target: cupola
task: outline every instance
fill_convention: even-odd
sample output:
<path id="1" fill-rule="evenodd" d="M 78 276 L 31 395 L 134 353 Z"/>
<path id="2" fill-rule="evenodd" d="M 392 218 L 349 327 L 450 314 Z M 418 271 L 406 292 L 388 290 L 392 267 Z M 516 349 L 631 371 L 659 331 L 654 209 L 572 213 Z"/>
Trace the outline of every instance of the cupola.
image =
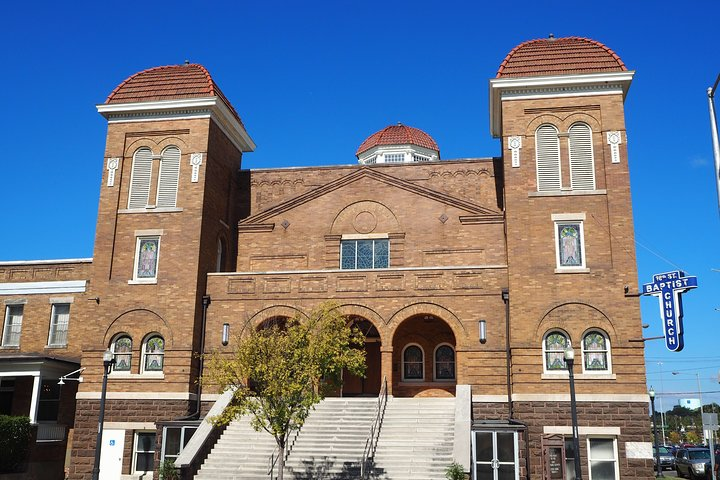
<path id="1" fill-rule="evenodd" d="M 387 127 L 371 135 L 361 144 L 356 153 L 359 163 L 365 165 L 385 163 L 406 163 L 436 161 L 440 159 L 439 147 L 431 136 L 419 129 L 398 123 Z"/>

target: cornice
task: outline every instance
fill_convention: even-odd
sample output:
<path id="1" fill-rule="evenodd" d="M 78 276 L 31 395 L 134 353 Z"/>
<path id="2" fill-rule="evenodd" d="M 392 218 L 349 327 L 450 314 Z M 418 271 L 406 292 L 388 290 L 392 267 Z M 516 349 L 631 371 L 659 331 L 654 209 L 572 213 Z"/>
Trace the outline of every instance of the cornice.
<path id="1" fill-rule="evenodd" d="M 191 98 L 176 100 L 171 100 L 125 103 L 101 104 L 96 106 L 99 113 L 105 117 L 109 123 L 122 123 L 142 121 L 154 121 L 199 118 L 212 118 L 219 127 L 241 152 L 255 151 L 256 146 L 241 123 L 218 96 L 210 97 Z"/>

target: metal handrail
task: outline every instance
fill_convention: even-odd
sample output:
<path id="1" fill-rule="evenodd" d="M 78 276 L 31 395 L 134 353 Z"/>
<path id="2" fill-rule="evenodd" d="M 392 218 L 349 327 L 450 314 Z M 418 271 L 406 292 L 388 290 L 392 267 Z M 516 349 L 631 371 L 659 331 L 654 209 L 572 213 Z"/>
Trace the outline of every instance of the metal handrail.
<path id="1" fill-rule="evenodd" d="M 361 470 L 361 479 L 365 480 L 369 474 L 369 463 L 374 457 L 374 455 L 377 444 L 387 402 L 387 379 L 385 375 L 378 397 L 377 411 L 368 436 L 363 453 L 360 466 Z"/>
<path id="2" fill-rule="evenodd" d="M 269 465 L 267 474 L 270 476 L 270 480 L 274 480 L 275 476 L 275 466 L 279 457 L 279 448 L 280 447 L 276 446 L 271 455 L 268 462 Z M 286 442 L 285 455 L 285 460 L 287 460 L 302 427 L 292 432 L 292 441 Z"/>

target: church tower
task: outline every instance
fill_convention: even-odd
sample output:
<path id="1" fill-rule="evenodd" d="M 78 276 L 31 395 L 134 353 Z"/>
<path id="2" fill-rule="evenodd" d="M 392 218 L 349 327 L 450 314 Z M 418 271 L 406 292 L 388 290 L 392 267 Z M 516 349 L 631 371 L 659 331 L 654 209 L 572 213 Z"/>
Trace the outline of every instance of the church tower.
<path id="1" fill-rule="evenodd" d="M 207 272 L 234 270 L 237 243 L 235 226 L 238 220 L 239 171 L 242 155 L 255 147 L 237 113 L 203 65 L 187 64 L 153 68 L 134 74 L 119 85 L 97 109 L 109 121 L 93 261 L 88 294 L 94 301 L 87 304 L 82 363 L 86 380 L 79 390 L 75 436 L 83 447 L 73 449 L 73 478 L 83 478 L 90 470 L 93 458 L 84 458 L 97 425 L 97 407 L 101 389 L 103 351 L 112 350 L 116 363 L 109 378 L 105 419 L 107 427 L 104 434 L 112 443 L 103 442 L 103 457 L 117 450 L 117 463 L 103 463 L 103 471 L 114 470 L 121 474 L 143 471 L 143 455 L 129 457 L 122 455 L 123 448 L 143 452 L 142 444 L 155 447 L 157 421 L 192 415 L 198 404 L 197 373 L 203 326 Z"/>
<path id="2" fill-rule="evenodd" d="M 547 38 L 521 43 L 506 56 L 490 86 L 491 133 L 502 141 L 511 329 L 512 385 L 515 413 L 520 418 L 551 408 L 569 411 L 568 372 L 564 355 L 569 346 L 574 349 L 577 396 L 580 400 L 580 457 L 586 460 L 598 441 L 581 426 L 594 423 L 588 414 L 601 411 L 603 401 L 637 416 L 637 424 L 645 425 L 647 401 L 642 343 L 628 343 L 629 339 L 642 337 L 638 298 L 626 296 L 627 290 L 638 291 L 624 111 L 624 101 L 634 74 L 610 48 L 596 41 L 579 37 L 557 38 Z M 595 428 L 594 432 L 624 442 L 648 441 L 646 433 L 637 434 L 609 424 Z M 541 441 L 536 440 L 533 455 L 540 456 Z M 557 433 L 568 434 L 559 426 Z"/>

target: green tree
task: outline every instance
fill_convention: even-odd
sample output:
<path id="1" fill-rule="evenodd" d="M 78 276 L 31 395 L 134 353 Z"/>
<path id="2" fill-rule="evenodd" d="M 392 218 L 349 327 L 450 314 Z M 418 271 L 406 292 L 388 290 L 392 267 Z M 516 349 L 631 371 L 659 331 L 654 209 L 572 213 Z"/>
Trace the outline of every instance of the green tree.
<path id="1" fill-rule="evenodd" d="M 232 356 L 210 355 L 204 381 L 225 390 L 229 388 L 234 389 L 233 401 L 213 422 L 221 425 L 247 414 L 251 415 L 251 424 L 256 431 L 264 430 L 273 435 L 278 447 L 278 478 L 282 480 L 287 441 L 292 431 L 300 429 L 312 408 L 324 398 L 326 394 L 340 387 L 343 368 L 355 375 L 365 375 L 364 337 L 360 330 L 352 326 L 333 303 L 326 302 L 310 312 L 308 316 L 299 315 L 280 326 L 251 331 L 236 339 Z"/>

